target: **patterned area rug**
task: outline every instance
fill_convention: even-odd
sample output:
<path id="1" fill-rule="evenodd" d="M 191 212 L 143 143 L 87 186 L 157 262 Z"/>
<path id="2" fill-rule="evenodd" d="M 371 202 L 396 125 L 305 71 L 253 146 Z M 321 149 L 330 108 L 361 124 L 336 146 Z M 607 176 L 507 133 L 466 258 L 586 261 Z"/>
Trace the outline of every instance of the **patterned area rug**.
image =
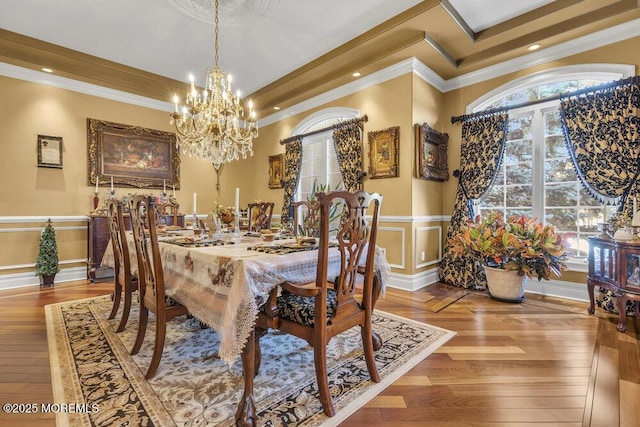
<path id="1" fill-rule="evenodd" d="M 215 331 L 201 328 L 198 320 L 181 317 L 170 322 L 162 361 L 155 377 L 148 381 L 143 377 L 151 357 L 154 323 L 152 314 L 144 345 L 139 354 L 132 357 L 129 353 L 137 328 L 137 309 L 133 310 L 125 330 L 117 335 L 114 329 L 118 320 L 105 320 L 111 305 L 109 296 L 45 306 L 54 398 L 54 402 L 72 404 L 74 413 L 58 414 L 57 425 L 84 426 L 130 425 L 141 426 L 232 426 L 237 405 L 243 389 L 242 369 L 240 360 L 229 366 L 217 357 L 218 340 Z M 261 339 L 262 366 L 255 380 L 254 392 L 259 426 L 326 426 L 338 424 L 453 336 L 452 332 L 382 312 L 375 312 L 374 327 L 384 340 L 384 345 L 375 355 L 382 382 L 376 384 L 370 380 L 362 352 L 359 328 L 354 328 L 331 340 L 328 353 L 328 369 L 333 400 L 337 413 L 334 417 L 325 417 L 319 402 L 315 378 L 312 349 L 305 341 L 272 331 Z"/>

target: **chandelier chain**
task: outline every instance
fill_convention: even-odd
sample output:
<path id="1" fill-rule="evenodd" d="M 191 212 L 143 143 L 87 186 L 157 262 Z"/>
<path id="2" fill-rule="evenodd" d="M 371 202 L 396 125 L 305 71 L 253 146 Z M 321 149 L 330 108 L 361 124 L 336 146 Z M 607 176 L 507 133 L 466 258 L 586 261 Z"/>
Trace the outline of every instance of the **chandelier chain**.
<path id="1" fill-rule="evenodd" d="M 183 153 L 209 161 L 217 168 L 226 163 L 253 155 L 253 139 L 258 136 L 258 128 L 252 100 L 247 101 L 248 114 L 245 114 L 245 109 L 242 105 L 239 90 L 234 94 L 232 90 L 232 79 L 230 75 L 225 75 L 219 66 L 219 0 L 215 0 L 214 69 L 207 69 L 205 73 L 205 84 L 202 93 L 197 92 L 194 75 L 190 75 L 190 90 L 187 94 L 184 105 L 180 107 L 178 95 L 174 96 L 175 109 L 171 116 L 171 123 L 176 128 L 176 143 Z"/>

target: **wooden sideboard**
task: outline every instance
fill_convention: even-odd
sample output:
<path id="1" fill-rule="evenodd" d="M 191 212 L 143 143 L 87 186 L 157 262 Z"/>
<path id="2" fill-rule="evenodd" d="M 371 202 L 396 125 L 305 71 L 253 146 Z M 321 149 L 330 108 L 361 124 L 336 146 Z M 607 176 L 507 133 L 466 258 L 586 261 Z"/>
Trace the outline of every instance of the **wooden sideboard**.
<path id="1" fill-rule="evenodd" d="M 100 266 L 103 256 L 110 241 L 110 237 L 108 225 L 108 219 L 107 215 L 95 215 L 91 214 L 88 219 L 88 233 L 87 278 L 92 282 L 113 277 L 113 269 Z M 171 224 L 173 221 L 173 214 L 166 214 L 161 217 L 166 223 Z M 131 221 L 129 215 L 124 215 L 125 227 L 128 231 L 131 229 Z M 178 221 L 178 225 L 184 227 L 184 215 L 181 214 L 177 216 Z"/>
<path id="2" fill-rule="evenodd" d="M 588 312 L 593 315 L 595 308 L 594 287 L 598 286 L 612 292 L 617 298 L 617 307 L 619 314 L 619 321 L 616 329 L 621 332 L 626 332 L 626 300 L 640 301 L 640 239 L 636 239 L 623 241 L 601 236 L 589 237 L 588 277 L 587 282 L 590 303 Z M 636 316 L 638 313 L 636 304 Z"/>

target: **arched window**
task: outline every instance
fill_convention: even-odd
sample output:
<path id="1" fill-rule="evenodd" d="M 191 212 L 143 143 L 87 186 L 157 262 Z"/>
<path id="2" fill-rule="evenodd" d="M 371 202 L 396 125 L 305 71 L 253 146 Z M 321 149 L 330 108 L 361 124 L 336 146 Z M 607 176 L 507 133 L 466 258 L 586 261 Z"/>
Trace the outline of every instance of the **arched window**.
<path id="1" fill-rule="evenodd" d="M 558 231 L 575 233 L 576 238 L 571 240 L 572 255 L 575 261 L 586 258 L 588 249 L 587 236 L 598 233 L 598 224 L 616 211 L 614 206 L 605 207 L 590 196 L 580 183 L 575 171 L 564 141 L 558 110 L 559 99 L 509 110 L 509 128 L 502 165 L 491 188 L 477 203 L 476 212 L 499 211 L 505 216 L 523 214 L 537 217 L 545 223 L 555 225 Z M 634 74 L 633 66 L 619 66 L 612 64 L 595 64 L 587 66 L 570 66 L 547 71 L 516 80 L 493 91 L 470 105 L 470 112 L 481 111 L 485 109 L 515 105 L 585 88 L 628 77 Z"/>
<path id="2" fill-rule="evenodd" d="M 302 142 L 303 150 L 299 184 L 295 194 L 295 201 L 307 200 L 313 191 L 314 183 L 334 189 L 341 184 L 342 180 L 333 143 L 332 131 L 327 131 L 318 134 L 305 137 Z M 328 108 L 312 114 L 299 123 L 292 131 L 292 135 L 302 134 L 334 125 L 342 121 L 352 119 L 360 116 L 360 112 L 354 109 L 346 108 Z"/>

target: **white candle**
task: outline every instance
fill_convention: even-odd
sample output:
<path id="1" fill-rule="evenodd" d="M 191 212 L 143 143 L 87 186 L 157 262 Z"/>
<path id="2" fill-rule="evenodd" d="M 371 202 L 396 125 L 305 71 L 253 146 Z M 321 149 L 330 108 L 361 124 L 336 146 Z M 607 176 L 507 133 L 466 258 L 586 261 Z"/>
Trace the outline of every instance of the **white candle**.
<path id="1" fill-rule="evenodd" d="M 173 185 L 173 195 L 174 199 L 176 196 L 175 189 L 175 185 Z"/>
<path id="2" fill-rule="evenodd" d="M 98 191 L 98 178 L 96 177 L 95 192 L 96 193 L 98 193 L 99 189 Z"/>
<path id="3" fill-rule="evenodd" d="M 196 213 L 197 212 L 196 203 L 197 198 L 196 193 L 193 193 L 193 213 Z"/>
<path id="4" fill-rule="evenodd" d="M 239 210 L 239 188 L 236 188 L 235 191 L 235 211 L 238 212 Z"/>
<path id="5" fill-rule="evenodd" d="M 633 205 L 632 222 L 632 226 L 640 226 L 640 215 L 638 214 L 637 207 L 637 197 L 633 196 Z"/>
<path id="6" fill-rule="evenodd" d="M 113 185 L 113 177 L 111 177 L 111 188 L 112 192 L 114 188 Z"/>
<path id="7" fill-rule="evenodd" d="M 163 180 L 163 192 L 167 193 L 166 192 L 166 180 Z"/>

